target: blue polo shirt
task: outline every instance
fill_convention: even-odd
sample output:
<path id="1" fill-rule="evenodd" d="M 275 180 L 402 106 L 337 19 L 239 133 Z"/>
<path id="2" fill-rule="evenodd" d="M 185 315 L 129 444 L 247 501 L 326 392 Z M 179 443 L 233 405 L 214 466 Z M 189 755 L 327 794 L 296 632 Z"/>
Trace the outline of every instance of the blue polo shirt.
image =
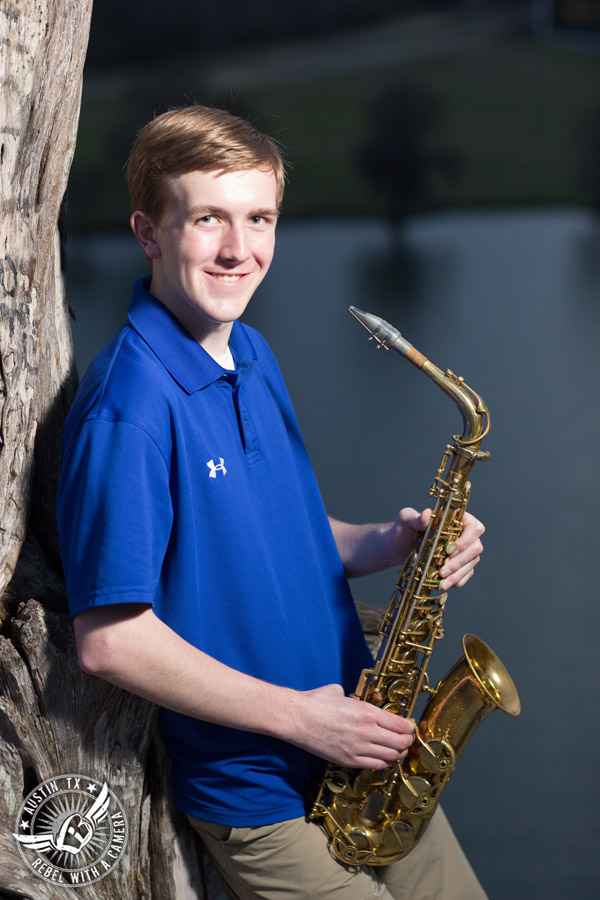
<path id="1" fill-rule="evenodd" d="M 229 339 L 237 371 L 225 372 L 148 290 L 148 279 L 135 283 L 127 322 L 93 362 L 84 377 L 65 427 L 58 509 L 61 548 L 72 615 L 107 604 L 135 603 L 150 604 L 157 616 L 190 643 L 229 666 L 267 681 L 303 691 L 336 682 L 353 691 L 361 670 L 371 662 L 323 504 L 279 368 L 264 339 L 254 330 L 236 321 Z M 214 725 L 162 709 L 162 735 L 173 762 L 174 780 L 179 809 L 198 817 L 230 825 L 268 824 L 304 814 L 307 782 L 319 772 L 323 762 L 284 741 Z"/>

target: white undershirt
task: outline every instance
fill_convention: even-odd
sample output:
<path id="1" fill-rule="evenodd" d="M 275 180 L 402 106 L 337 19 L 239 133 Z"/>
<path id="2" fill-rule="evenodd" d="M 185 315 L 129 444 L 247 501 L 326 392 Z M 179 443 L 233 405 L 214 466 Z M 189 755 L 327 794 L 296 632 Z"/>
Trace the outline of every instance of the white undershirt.
<path id="1" fill-rule="evenodd" d="M 227 347 L 226 353 L 221 356 L 213 356 L 216 362 L 223 368 L 229 370 L 235 370 L 235 365 L 231 351 L 229 345 Z"/>

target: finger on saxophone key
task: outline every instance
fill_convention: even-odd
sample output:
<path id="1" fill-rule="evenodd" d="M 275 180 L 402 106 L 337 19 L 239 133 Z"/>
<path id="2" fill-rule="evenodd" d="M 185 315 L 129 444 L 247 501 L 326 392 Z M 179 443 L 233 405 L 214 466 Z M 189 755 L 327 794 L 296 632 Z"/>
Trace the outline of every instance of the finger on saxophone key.
<path id="1" fill-rule="evenodd" d="M 449 541 L 445 548 L 448 556 L 444 564 L 439 571 L 441 582 L 439 586 L 442 591 L 454 587 L 462 587 L 470 579 L 483 551 L 483 546 L 481 539 L 485 529 L 483 524 L 471 514 L 465 513 L 463 522 L 464 526 L 461 536 L 455 541 Z"/>
<path id="2" fill-rule="evenodd" d="M 405 758 L 415 739 L 415 722 L 411 719 L 407 719 L 385 710 L 380 710 L 380 712 L 385 713 L 385 725 L 390 729 L 388 738 L 390 747 L 397 755 L 397 759 L 401 760 Z"/>

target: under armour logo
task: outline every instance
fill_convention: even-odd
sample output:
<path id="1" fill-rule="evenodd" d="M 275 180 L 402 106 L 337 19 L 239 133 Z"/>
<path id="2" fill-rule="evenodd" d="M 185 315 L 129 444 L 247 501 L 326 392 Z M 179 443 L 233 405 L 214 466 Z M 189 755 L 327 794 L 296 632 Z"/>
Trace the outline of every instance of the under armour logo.
<path id="1" fill-rule="evenodd" d="M 213 478 L 217 478 L 217 472 L 220 471 L 225 475 L 227 471 L 224 462 L 223 458 L 219 457 L 219 463 L 216 465 L 213 459 L 209 460 L 206 464 L 210 470 L 209 477 Z"/>

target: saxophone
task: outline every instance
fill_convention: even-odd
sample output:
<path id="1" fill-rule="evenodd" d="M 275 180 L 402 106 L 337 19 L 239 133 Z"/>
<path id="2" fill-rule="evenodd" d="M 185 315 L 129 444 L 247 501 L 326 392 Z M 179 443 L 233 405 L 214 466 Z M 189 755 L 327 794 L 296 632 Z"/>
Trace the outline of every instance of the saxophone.
<path id="1" fill-rule="evenodd" d="M 453 553 L 462 530 L 470 489 L 469 475 L 475 462 L 490 458 L 479 446 L 491 427 L 488 410 L 482 398 L 450 370 L 443 373 L 384 320 L 350 306 L 351 313 L 365 326 L 380 349 L 395 349 L 434 380 L 462 412 L 463 434 L 453 436 L 452 443 L 447 445 L 430 493 L 436 502 L 426 531 L 417 535 L 416 547 L 403 566 L 380 628 L 382 642 L 373 668 L 363 670 L 353 697 L 411 719 L 418 699 L 424 693 L 428 699 L 415 730 L 415 739 L 405 759 L 381 771 L 349 768 L 329 763 L 308 816 L 322 826 L 328 836 L 332 853 L 344 864 L 377 866 L 389 864 L 409 854 L 425 831 L 464 748 L 481 721 L 497 707 L 512 716 L 520 714 L 520 699 L 510 676 L 494 652 L 478 637 L 468 633 L 463 639 L 463 655 L 436 687 L 429 686 L 427 668 L 435 641 L 443 637 L 443 617 L 448 593 L 439 591 L 439 570 L 447 556 Z"/>

